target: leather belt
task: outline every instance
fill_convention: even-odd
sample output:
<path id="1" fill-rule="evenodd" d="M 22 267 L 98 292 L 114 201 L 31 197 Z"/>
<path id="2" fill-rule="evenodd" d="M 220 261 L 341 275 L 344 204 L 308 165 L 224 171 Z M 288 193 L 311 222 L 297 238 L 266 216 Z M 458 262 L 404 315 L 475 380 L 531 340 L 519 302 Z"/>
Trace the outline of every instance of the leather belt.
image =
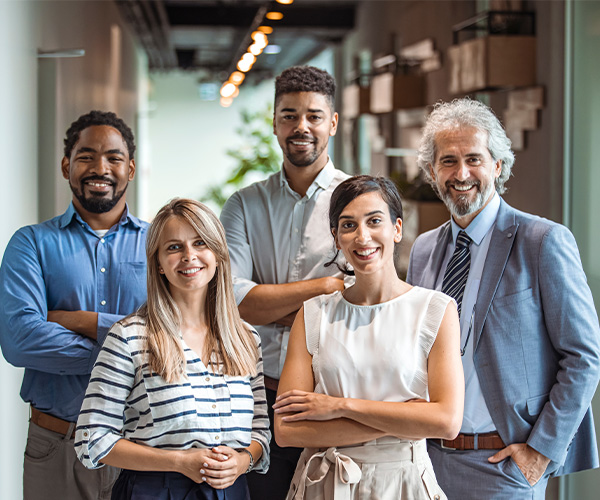
<path id="1" fill-rule="evenodd" d="M 38 410 L 30 405 L 31 413 L 30 421 L 40 427 L 65 436 L 68 434 L 71 424 L 71 423 Z M 74 427 L 70 439 L 74 438 L 75 434 L 75 429 Z"/>
<path id="2" fill-rule="evenodd" d="M 501 449 L 506 446 L 497 432 L 489 432 L 491 433 L 477 434 L 459 434 L 454 440 L 436 439 L 430 439 L 428 440 L 439 445 L 441 448 L 451 450 L 488 450 Z"/>
<path id="3" fill-rule="evenodd" d="M 264 375 L 264 382 L 265 388 L 271 390 L 275 392 L 277 392 L 278 388 L 279 380 Z"/>

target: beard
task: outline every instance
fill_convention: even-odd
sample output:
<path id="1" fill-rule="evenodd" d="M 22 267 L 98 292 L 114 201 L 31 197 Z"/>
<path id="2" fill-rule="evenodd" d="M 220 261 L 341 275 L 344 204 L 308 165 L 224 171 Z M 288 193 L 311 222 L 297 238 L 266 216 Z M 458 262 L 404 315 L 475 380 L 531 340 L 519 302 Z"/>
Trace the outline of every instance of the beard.
<path id="1" fill-rule="evenodd" d="M 286 148 L 282 151 L 291 164 L 297 167 L 307 167 L 315 163 L 327 146 L 327 143 L 320 147 L 318 142 L 313 138 L 309 136 L 297 135 L 299 136 L 294 136 L 286 140 Z M 315 147 L 311 150 L 302 152 L 292 153 L 289 146 L 290 142 L 295 140 L 311 142 Z"/>
<path id="2" fill-rule="evenodd" d="M 490 198 L 495 188 L 494 182 L 485 184 L 482 190 L 482 185 L 480 181 L 470 182 L 460 182 L 454 181 L 453 183 L 447 182 L 443 189 L 438 185 L 440 197 L 454 217 L 459 218 L 472 214 L 480 210 Z M 450 192 L 451 188 L 451 184 L 459 186 L 475 186 L 477 191 L 473 200 L 471 200 L 470 193 L 461 194 L 453 197 Z"/>
<path id="3" fill-rule="evenodd" d="M 128 184 L 120 191 L 114 191 L 113 197 L 109 197 L 106 193 L 100 193 L 95 196 L 93 189 L 91 192 L 91 196 L 86 197 L 84 193 L 85 185 L 85 181 L 91 181 L 110 182 L 114 187 L 114 183 L 109 178 L 93 176 L 82 179 L 79 190 L 70 181 L 69 183 L 72 193 L 86 211 L 93 213 L 99 214 L 108 212 L 114 208 L 126 192 Z"/>

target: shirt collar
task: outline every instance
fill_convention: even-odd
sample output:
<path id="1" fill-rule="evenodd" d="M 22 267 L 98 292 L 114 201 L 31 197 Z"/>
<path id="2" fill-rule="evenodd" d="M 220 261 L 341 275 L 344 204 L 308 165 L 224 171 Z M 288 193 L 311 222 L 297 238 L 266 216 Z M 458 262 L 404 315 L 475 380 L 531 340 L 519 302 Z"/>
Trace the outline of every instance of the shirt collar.
<path id="1" fill-rule="evenodd" d="M 59 222 L 59 227 L 62 229 L 69 225 L 74 219 L 81 223 L 86 224 L 85 222 L 75 208 L 72 201 L 65 213 L 60 217 Z M 127 203 L 125 209 L 118 223 L 120 225 L 124 225 L 130 222 L 137 227 L 141 228 L 143 226 L 141 220 L 131 214 L 130 214 Z"/>
<path id="2" fill-rule="evenodd" d="M 318 188 L 325 189 L 329 187 L 335 176 L 335 168 L 330 158 L 328 156 L 328 160 L 325 166 L 319 173 L 307 190 L 306 197 L 310 198 Z M 289 186 L 283 166 L 279 173 L 280 177 L 279 182 L 282 187 Z"/>
<path id="3" fill-rule="evenodd" d="M 497 192 L 494 192 L 492 199 L 464 230 L 471 239 L 476 245 L 480 245 L 485 236 L 494 224 L 497 216 L 500 205 L 500 198 Z M 451 218 L 452 235 L 454 244 L 456 244 L 457 235 L 463 229 Z"/>

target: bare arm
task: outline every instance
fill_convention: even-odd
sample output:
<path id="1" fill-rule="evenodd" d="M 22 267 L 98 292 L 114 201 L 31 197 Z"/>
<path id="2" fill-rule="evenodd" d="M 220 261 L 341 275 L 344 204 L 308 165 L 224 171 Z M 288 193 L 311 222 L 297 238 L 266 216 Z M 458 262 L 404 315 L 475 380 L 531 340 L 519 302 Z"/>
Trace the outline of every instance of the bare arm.
<path id="1" fill-rule="evenodd" d="M 280 394 L 275 407 L 281 421 L 285 424 L 340 419 L 350 419 L 372 429 L 378 429 L 383 433 L 409 439 L 419 439 L 427 437 L 454 438 L 459 431 L 462 420 L 464 397 L 464 381 L 459 352 L 459 337 L 458 316 L 454 305 L 450 304 L 447 308 L 428 360 L 428 371 L 430 402 L 415 401 L 401 402 L 385 402 L 346 398 L 336 398 L 304 391 L 305 389 L 286 391 L 287 387 L 280 386 Z"/>
<path id="2" fill-rule="evenodd" d="M 282 284 L 266 284 L 254 286 L 247 294 L 239 305 L 240 316 L 247 322 L 254 325 L 263 325 L 274 323 L 289 324 L 289 316 L 299 310 L 304 301 L 316 296 L 344 289 L 344 280 L 332 277 L 314 279 Z"/>
<path id="3" fill-rule="evenodd" d="M 284 413 L 280 413 L 276 407 L 274 427 L 276 441 L 280 446 L 315 447 L 343 446 L 361 443 L 384 436 L 383 432 L 346 418 L 339 418 L 323 421 L 315 421 L 305 420 L 292 422 L 283 420 Z M 278 394 L 282 394 L 292 390 L 306 391 L 311 393 L 314 389 L 314 380 L 312 370 L 312 359 L 306 348 L 306 339 L 304 319 L 304 309 L 301 308 L 291 331 L 285 363 L 280 381 Z M 326 398 L 329 396 L 321 395 Z"/>

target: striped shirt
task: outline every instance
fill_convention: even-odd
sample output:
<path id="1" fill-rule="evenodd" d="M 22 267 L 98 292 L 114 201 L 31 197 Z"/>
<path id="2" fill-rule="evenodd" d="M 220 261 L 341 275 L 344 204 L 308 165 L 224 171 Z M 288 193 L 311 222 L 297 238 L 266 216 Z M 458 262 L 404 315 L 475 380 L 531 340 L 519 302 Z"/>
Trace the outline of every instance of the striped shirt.
<path id="1" fill-rule="evenodd" d="M 222 444 L 236 449 L 249 447 L 251 439 L 261 444 L 263 451 L 262 457 L 254 466 L 255 471 L 264 473 L 268 470 L 270 433 L 263 377 L 262 358 L 258 334 L 254 332 L 260 354 L 255 377 L 223 375 L 221 363 L 214 363 L 207 368 L 193 350 L 186 346 L 182 339 L 186 361 L 187 378 L 169 385 L 161 376 L 150 373 L 145 348 L 145 321 L 136 315 L 115 324 L 108 334 L 93 370 L 77 423 L 75 439 L 75 449 L 80 461 L 89 469 L 103 466 L 98 462 L 110 452 L 118 440 L 125 438 L 136 443 L 153 447 L 174 450 L 194 448 L 211 448 Z"/>

